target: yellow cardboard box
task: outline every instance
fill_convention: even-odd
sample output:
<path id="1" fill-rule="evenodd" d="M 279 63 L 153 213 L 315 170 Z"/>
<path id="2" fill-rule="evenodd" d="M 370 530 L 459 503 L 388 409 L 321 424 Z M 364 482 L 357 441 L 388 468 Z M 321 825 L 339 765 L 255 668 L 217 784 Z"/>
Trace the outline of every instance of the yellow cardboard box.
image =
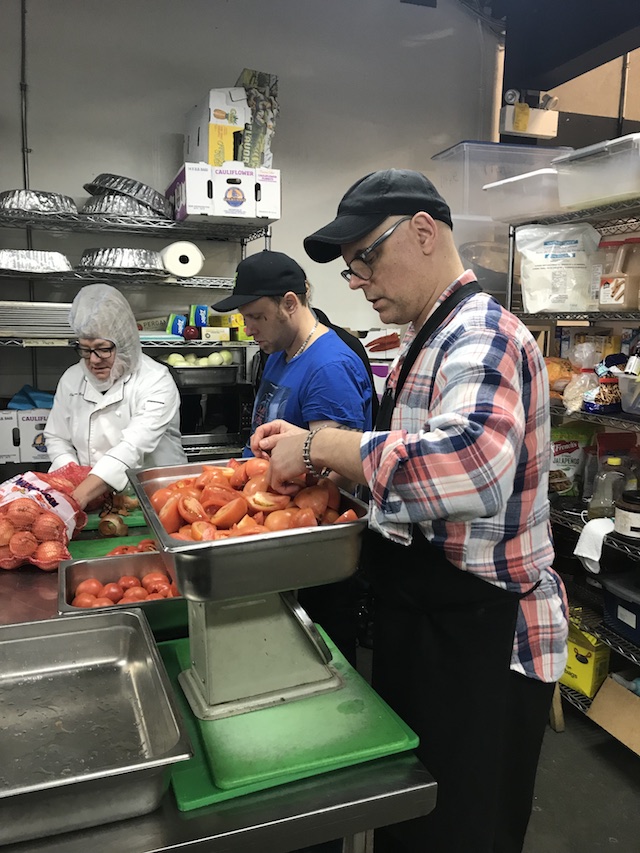
<path id="1" fill-rule="evenodd" d="M 244 328 L 244 319 L 242 313 L 233 313 L 221 314 L 209 313 L 208 324 L 213 327 L 240 327 Z"/>
<path id="2" fill-rule="evenodd" d="M 576 623 L 575 617 L 570 617 L 568 644 L 568 658 L 565 670 L 560 679 L 561 683 L 566 685 L 589 697 L 593 697 L 608 675 L 610 651 L 608 646 L 602 643 L 593 635 L 580 629 Z"/>

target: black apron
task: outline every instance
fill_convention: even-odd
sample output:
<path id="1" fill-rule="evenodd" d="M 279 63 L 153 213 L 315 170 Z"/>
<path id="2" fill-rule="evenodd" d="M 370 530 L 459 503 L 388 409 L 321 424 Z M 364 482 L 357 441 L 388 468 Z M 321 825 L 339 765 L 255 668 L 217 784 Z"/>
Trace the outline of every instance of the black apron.
<path id="1" fill-rule="evenodd" d="M 370 583 L 375 599 L 373 671 L 373 687 L 420 736 L 417 754 L 438 783 L 438 804 L 430 816 L 377 831 L 375 853 L 491 853 L 493 848 L 495 789 L 499 782 L 494 771 L 496 751 L 500 749 L 519 597 L 456 567 L 414 525 L 412 542 L 408 547 L 393 542 L 370 530 L 365 533 L 361 564 Z M 375 429 L 389 431 L 395 402 L 420 350 L 458 303 L 481 289 L 474 283 L 463 286 L 449 297 L 424 324 L 406 355 L 394 393 L 386 388 Z"/>

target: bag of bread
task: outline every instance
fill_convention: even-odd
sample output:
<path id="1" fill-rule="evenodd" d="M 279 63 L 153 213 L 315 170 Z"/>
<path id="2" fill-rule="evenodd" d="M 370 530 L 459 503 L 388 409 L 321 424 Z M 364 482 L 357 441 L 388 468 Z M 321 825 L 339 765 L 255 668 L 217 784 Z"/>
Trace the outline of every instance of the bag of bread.
<path id="1" fill-rule="evenodd" d="M 547 369 L 549 381 L 550 398 L 561 400 L 563 392 L 569 381 L 573 378 L 574 374 L 571 362 L 567 359 L 555 357 L 545 357 L 544 359 Z"/>

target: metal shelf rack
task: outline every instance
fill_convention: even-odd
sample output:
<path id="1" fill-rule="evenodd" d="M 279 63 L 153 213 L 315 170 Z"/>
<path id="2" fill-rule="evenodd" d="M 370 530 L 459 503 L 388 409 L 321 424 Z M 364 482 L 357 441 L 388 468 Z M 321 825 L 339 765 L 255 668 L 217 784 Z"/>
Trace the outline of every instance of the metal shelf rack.
<path id="1" fill-rule="evenodd" d="M 551 523 L 571 530 L 577 533 L 581 533 L 585 525 L 582 514 L 586 510 L 552 506 L 550 513 Z M 622 553 L 627 557 L 635 561 L 640 561 L 640 544 L 635 544 L 630 540 L 626 540 L 622 537 L 612 532 L 605 537 L 604 543 L 607 547 L 612 548 Z"/>
<path id="2" fill-rule="evenodd" d="M 209 348 L 221 348 L 226 349 L 236 347 L 246 347 L 247 343 L 231 341 L 213 341 L 193 340 L 189 341 L 159 340 L 155 341 L 141 341 L 142 349 L 170 348 L 174 349 Z M 57 347 L 73 346 L 76 341 L 70 338 L 58 338 L 51 336 L 43 339 L 27 338 L 23 339 L 15 338 L 0 339 L 0 347 Z"/>
<path id="3" fill-rule="evenodd" d="M 23 229 L 27 227 L 39 230 L 89 232 L 103 231 L 173 239 L 180 237 L 204 240 L 249 242 L 267 235 L 268 229 L 273 220 L 263 218 L 246 220 L 238 218 L 223 222 L 216 218 L 209 217 L 206 221 L 187 221 L 181 222 L 160 218 L 142 218 L 122 215 L 57 213 L 45 214 L 23 211 L 0 211 L 0 227 Z"/>
<path id="4" fill-rule="evenodd" d="M 235 279 L 228 277 L 218 277 L 196 276 L 189 278 L 178 278 L 163 274 L 145 272 L 127 273 L 129 274 L 115 272 L 103 273 L 75 270 L 66 272 L 36 273 L 30 273 L 8 270 L 0 270 L 0 278 L 62 284 L 91 283 L 101 283 L 125 285 L 147 284 L 168 285 L 197 288 L 233 289 Z"/>
<path id="5" fill-rule="evenodd" d="M 564 699 L 583 713 L 587 713 L 592 703 L 592 699 L 564 684 L 559 684 L 560 692 Z"/>
<path id="6" fill-rule="evenodd" d="M 552 417 L 559 417 L 567 419 L 585 421 L 605 426 L 609 426 L 620 429 L 636 430 L 640 430 L 640 416 L 635 416 L 624 412 L 607 414 L 590 413 L 581 411 L 572 413 L 567 413 L 563 406 L 557 406 L 551 405 L 550 412 Z"/>

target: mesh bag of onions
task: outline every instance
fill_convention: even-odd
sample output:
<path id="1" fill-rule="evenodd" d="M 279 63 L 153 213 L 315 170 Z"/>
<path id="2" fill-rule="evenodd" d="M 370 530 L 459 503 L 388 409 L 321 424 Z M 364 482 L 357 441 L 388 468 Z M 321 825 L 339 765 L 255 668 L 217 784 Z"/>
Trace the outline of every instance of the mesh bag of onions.
<path id="1" fill-rule="evenodd" d="M 28 472 L 18 475 L 0 485 L 0 568 L 10 570 L 26 564 L 33 564 L 46 571 L 57 570 L 60 561 L 71 558 L 67 546 L 75 530 L 81 529 L 87 522 L 86 515 L 71 495 L 75 485 L 55 475 Z"/>

